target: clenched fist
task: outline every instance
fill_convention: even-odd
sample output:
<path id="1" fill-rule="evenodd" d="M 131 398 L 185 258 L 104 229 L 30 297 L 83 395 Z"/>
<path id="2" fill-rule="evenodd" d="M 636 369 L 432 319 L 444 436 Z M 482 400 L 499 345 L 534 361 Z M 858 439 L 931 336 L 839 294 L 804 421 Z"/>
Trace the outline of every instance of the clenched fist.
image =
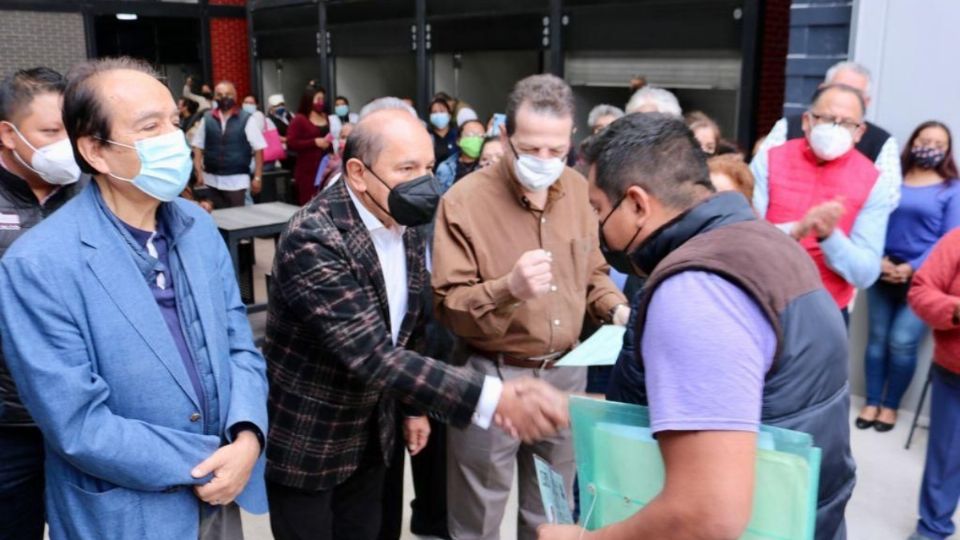
<path id="1" fill-rule="evenodd" d="M 510 293 L 519 300 L 531 300 L 539 297 L 549 292 L 553 278 L 551 269 L 552 259 L 551 255 L 541 249 L 525 252 L 517 261 L 509 276 L 508 283 Z"/>

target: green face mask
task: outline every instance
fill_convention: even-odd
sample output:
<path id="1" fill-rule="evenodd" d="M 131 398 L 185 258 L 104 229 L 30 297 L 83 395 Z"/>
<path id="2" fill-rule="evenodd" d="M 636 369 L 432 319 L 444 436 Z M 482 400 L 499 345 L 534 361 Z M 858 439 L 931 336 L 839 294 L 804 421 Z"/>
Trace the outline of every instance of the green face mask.
<path id="1" fill-rule="evenodd" d="M 480 155 L 484 140 L 483 136 L 469 136 L 465 137 L 462 137 L 458 143 L 458 145 L 464 154 L 471 159 L 477 159 Z"/>

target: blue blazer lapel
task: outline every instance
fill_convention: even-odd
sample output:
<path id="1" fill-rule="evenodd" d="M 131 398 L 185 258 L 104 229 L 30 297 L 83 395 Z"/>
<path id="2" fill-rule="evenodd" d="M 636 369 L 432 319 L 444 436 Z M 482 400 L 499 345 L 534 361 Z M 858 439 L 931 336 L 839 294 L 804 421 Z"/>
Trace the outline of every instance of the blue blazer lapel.
<path id="1" fill-rule="evenodd" d="M 178 350 L 153 296 L 122 239 L 109 221 L 103 216 L 95 200 L 89 197 L 89 188 L 84 194 L 84 203 L 88 206 L 82 214 L 88 219 L 81 233 L 83 242 L 90 247 L 87 263 L 108 296 L 169 372 L 176 382 L 198 408 L 200 404 L 184 367 Z"/>

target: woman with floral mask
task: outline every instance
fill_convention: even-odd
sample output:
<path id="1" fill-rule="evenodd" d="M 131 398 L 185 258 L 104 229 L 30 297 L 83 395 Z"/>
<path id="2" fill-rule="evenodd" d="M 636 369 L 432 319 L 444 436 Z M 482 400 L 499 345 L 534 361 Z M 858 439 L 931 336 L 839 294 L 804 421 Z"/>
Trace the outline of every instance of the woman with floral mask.
<path id="1" fill-rule="evenodd" d="M 894 427 L 901 398 L 910 384 L 916 367 L 918 344 L 928 329 L 907 304 L 906 297 L 914 273 L 924 262 L 938 240 L 945 234 L 960 224 L 960 184 L 957 180 L 958 172 L 952 154 L 952 138 L 948 127 L 937 121 L 927 121 L 916 127 L 905 147 L 901 158 L 904 178 L 899 206 L 890 216 L 880 279 L 868 292 L 870 330 L 865 358 L 867 401 L 856 422 L 857 428 L 866 429 L 872 427 L 880 432 L 888 432 Z"/>

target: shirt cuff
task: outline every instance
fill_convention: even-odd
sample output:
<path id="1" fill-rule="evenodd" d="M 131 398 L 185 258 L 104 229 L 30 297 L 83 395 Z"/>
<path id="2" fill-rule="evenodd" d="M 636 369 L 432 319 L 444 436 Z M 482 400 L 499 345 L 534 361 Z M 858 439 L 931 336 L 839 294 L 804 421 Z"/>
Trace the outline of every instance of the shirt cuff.
<path id="1" fill-rule="evenodd" d="M 233 425 L 230 430 L 230 436 L 231 442 L 235 441 L 240 432 L 245 431 L 251 431 L 257 438 L 260 444 L 261 453 L 265 447 L 265 439 L 264 435 L 256 425 L 252 422 L 246 421 L 242 421 Z"/>
<path id="2" fill-rule="evenodd" d="M 498 311 L 511 311 L 519 307 L 522 302 L 511 293 L 509 286 L 509 274 L 497 279 L 490 281 L 488 287 L 487 291 L 491 299 L 496 306 Z"/>
<path id="3" fill-rule="evenodd" d="M 825 256 L 828 261 L 842 258 L 846 250 L 845 241 L 845 236 L 839 228 L 836 228 L 829 236 L 818 242 Z"/>
<path id="4" fill-rule="evenodd" d="M 788 235 L 792 235 L 792 232 L 797 223 L 796 221 L 792 222 L 778 224 L 774 225 L 783 232 Z"/>
<path id="5" fill-rule="evenodd" d="M 474 413 L 471 420 L 473 424 L 485 430 L 489 428 L 502 394 L 503 384 L 499 378 L 490 376 L 486 376 L 484 381 L 479 399 Z"/>

